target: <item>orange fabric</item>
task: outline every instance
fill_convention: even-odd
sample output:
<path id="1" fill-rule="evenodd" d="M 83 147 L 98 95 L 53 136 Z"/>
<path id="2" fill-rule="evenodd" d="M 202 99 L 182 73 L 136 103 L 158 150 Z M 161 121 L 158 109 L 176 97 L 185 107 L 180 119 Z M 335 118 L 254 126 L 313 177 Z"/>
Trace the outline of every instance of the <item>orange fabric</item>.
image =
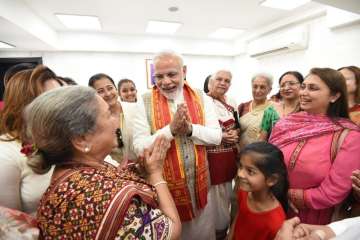
<path id="1" fill-rule="evenodd" d="M 178 211 L 180 215 L 181 221 L 189 221 L 195 217 L 192 207 L 190 192 L 189 192 L 185 175 L 183 161 L 180 154 L 180 143 L 177 139 L 171 140 L 171 146 L 164 162 L 164 174 Z M 195 183 L 196 206 L 201 209 L 205 207 L 207 203 L 208 181 L 206 163 L 206 151 L 204 146 L 194 145 L 195 159 Z M 169 109 L 167 98 L 161 94 L 158 88 L 154 87 L 152 91 L 152 107 L 153 129 L 158 130 L 170 123 L 173 117 Z M 185 82 L 183 92 L 184 96 L 184 100 L 189 110 L 191 120 L 193 124 L 205 125 L 204 112 L 199 96 Z"/>

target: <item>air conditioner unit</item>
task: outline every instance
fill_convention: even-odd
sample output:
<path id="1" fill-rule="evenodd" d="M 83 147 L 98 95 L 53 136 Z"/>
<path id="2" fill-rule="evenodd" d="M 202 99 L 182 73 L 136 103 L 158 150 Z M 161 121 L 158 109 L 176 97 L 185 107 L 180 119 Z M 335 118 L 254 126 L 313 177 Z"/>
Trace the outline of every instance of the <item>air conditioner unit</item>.
<path id="1" fill-rule="evenodd" d="M 278 54 L 291 51 L 306 49 L 308 46 L 308 34 L 309 30 L 308 26 L 303 26 L 295 28 L 290 30 L 277 33 L 273 33 L 256 39 L 250 42 L 247 47 L 247 51 L 250 57 L 260 57 L 270 55 Z"/>

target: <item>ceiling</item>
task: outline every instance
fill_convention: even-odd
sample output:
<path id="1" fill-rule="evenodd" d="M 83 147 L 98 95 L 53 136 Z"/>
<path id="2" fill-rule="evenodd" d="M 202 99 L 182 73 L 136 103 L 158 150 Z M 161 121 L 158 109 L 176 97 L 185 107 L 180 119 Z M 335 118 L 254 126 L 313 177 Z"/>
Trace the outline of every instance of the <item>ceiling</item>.
<path id="1" fill-rule="evenodd" d="M 77 34 L 96 34 L 98 40 L 101 36 L 108 38 L 113 37 L 113 42 L 122 37 L 130 38 L 167 37 L 163 36 L 146 35 L 145 31 L 147 20 L 157 20 L 179 22 L 183 24 L 172 38 L 189 41 L 215 41 L 208 38 L 209 34 L 219 28 L 225 27 L 245 29 L 244 35 L 277 21 L 314 9 L 321 8 L 326 4 L 360 10 L 360 0 L 316 0 L 291 11 L 287 11 L 263 7 L 258 4 L 259 0 L 158 0 L 154 1 L 148 0 L 134 0 L 130 1 L 120 0 L 20 0 L 0 0 L 0 41 L 4 41 L 16 46 L 16 50 L 66 50 L 61 43 L 65 35 L 68 39 L 70 35 L 77 36 Z M 71 31 L 65 28 L 56 17 L 55 13 L 99 16 L 102 26 L 102 30 L 98 32 L 89 32 Z M 179 12 L 171 12 L 167 9 L 173 6 L 179 7 Z"/>
<path id="2" fill-rule="evenodd" d="M 60 13 L 86 15 L 94 15 L 99 17 L 103 28 L 102 32 L 122 34 L 144 35 L 146 26 L 148 20 L 159 20 L 177 22 L 183 23 L 175 35 L 175 37 L 197 38 L 207 38 L 208 34 L 214 31 L 218 28 L 225 27 L 245 29 L 250 30 L 264 25 L 270 22 L 289 16 L 295 12 L 303 11 L 320 5 L 316 3 L 310 3 L 294 11 L 286 11 L 262 7 L 258 5 L 259 0 L 158 0 L 154 1 L 148 0 L 134 0 L 130 1 L 122 0 L 64 0 L 60 1 L 56 0 L 25 0 L 24 2 L 41 18 L 57 31 L 68 31 L 55 17 L 54 13 Z M 171 12 L 167 9 L 173 5 L 180 9 L 176 12 Z"/>

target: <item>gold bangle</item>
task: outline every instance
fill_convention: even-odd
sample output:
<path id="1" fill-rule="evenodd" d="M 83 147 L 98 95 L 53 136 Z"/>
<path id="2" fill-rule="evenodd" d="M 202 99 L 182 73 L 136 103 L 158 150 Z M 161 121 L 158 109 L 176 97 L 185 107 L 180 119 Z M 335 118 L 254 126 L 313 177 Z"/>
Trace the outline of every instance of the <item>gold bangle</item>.
<path id="1" fill-rule="evenodd" d="M 165 181 L 160 181 L 158 182 L 154 184 L 153 183 L 153 187 L 155 187 L 162 184 L 167 184 L 167 182 Z"/>

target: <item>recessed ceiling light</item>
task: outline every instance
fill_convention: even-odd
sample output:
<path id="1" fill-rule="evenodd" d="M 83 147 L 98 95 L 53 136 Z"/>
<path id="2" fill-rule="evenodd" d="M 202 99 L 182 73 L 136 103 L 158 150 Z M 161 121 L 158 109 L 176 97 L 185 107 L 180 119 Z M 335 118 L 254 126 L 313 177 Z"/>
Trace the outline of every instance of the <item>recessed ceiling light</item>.
<path id="1" fill-rule="evenodd" d="M 168 10 L 171 12 L 175 12 L 179 10 L 179 8 L 175 6 L 171 6 L 173 7 L 169 7 Z"/>
<path id="2" fill-rule="evenodd" d="M 267 7 L 280 9 L 285 10 L 290 10 L 294 9 L 311 1 L 312 0 L 264 0 L 260 2 L 260 5 Z"/>
<path id="3" fill-rule="evenodd" d="M 245 31 L 241 29 L 227 28 L 219 28 L 214 32 L 210 34 L 209 35 L 210 38 L 221 39 L 232 39 L 236 37 L 240 34 L 244 32 Z"/>
<path id="4" fill-rule="evenodd" d="M 15 46 L 4 42 L 0 41 L 0 48 L 15 48 Z"/>
<path id="5" fill-rule="evenodd" d="M 156 21 L 148 21 L 147 27 L 146 30 L 147 33 L 164 34 L 174 34 L 177 30 L 177 29 L 183 24 L 174 22 Z"/>
<path id="6" fill-rule="evenodd" d="M 68 28 L 73 29 L 93 30 L 101 30 L 101 25 L 98 17 L 94 16 L 71 15 L 63 14 L 55 14 L 62 23 L 63 24 Z"/>

